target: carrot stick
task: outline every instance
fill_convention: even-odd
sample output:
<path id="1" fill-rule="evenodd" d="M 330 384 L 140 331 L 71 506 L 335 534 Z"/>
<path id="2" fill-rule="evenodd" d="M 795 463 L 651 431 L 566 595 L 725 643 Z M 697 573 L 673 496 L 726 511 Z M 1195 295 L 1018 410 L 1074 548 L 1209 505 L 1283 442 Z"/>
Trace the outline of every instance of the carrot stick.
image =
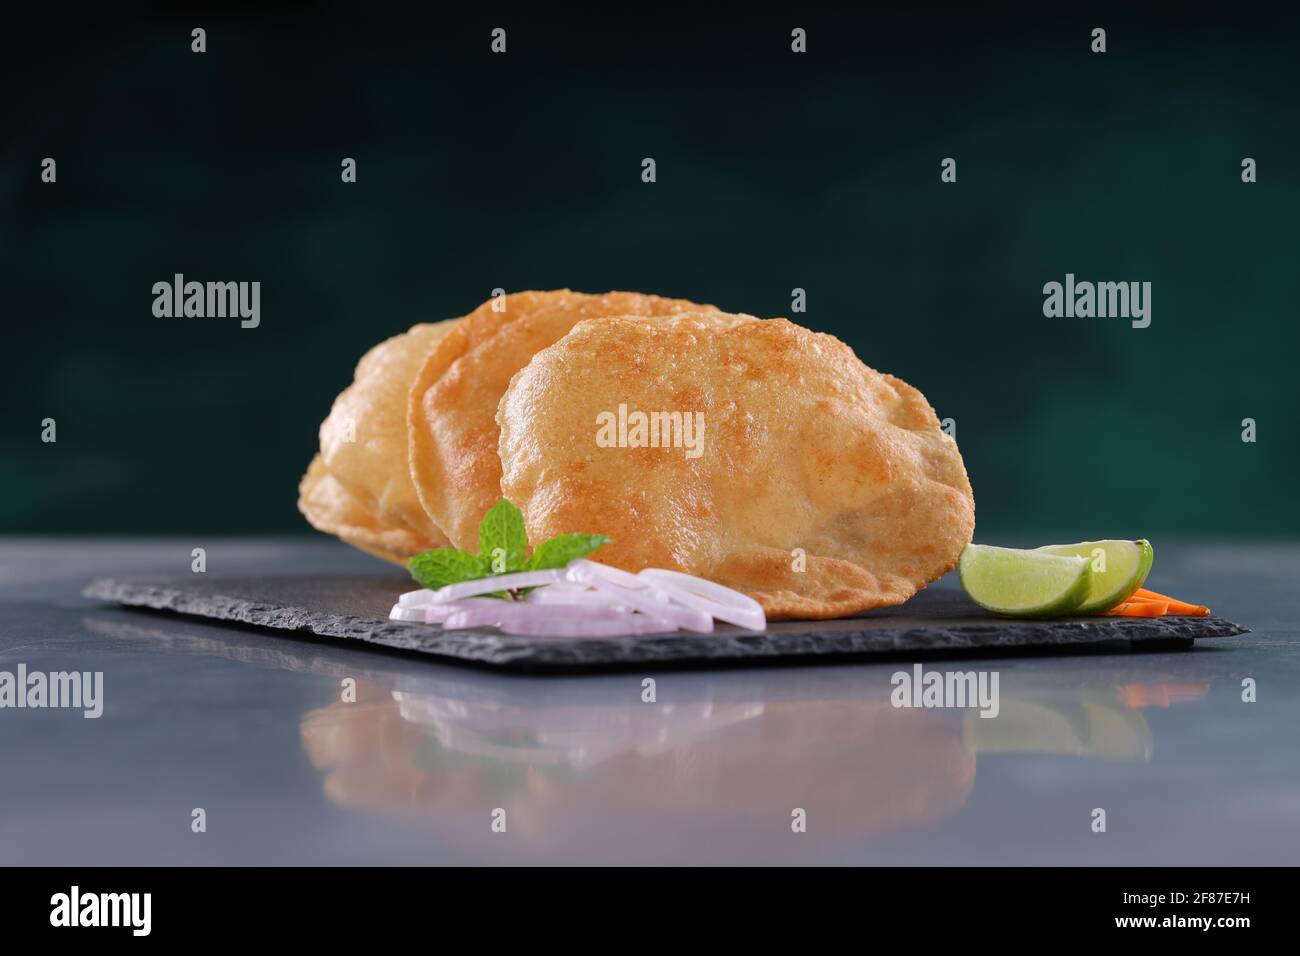
<path id="1" fill-rule="evenodd" d="M 1151 600 L 1127 601 L 1104 613 L 1108 615 L 1147 618 L 1167 615 L 1169 607 L 1168 603 Z"/>
<path id="2" fill-rule="evenodd" d="M 1168 603 L 1169 607 L 1168 613 L 1175 615 L 1208 616 L 1210 612 L 1209 607 L 1189 603 L 1140 587 L 1129 600 L 1163 601 Z"/>

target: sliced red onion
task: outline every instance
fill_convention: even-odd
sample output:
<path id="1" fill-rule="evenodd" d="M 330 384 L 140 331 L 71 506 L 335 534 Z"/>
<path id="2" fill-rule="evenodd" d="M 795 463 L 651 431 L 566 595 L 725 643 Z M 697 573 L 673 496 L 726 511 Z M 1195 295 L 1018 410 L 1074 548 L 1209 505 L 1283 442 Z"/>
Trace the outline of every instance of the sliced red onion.
<path id="1" fill-rule="evenodd" d="M 706 613 L 719 620 L 752 630 L 761 631 L 766 627 L 765 613 L 760 605 L 747 595 L 705 579 L 666 569 L 644 569 L 639 575 L 665 591 L 675 600 L 684 605 Z"/>
<path id="2" fill-rule="evenodd" d="M 483 607 L 491 608 L 500 605 L 510 603 L 490 598 L 467 598 L 458 601 L 418 607 L 395 605 L 390 612 L 390 619 L 409 622 L 430 623 L 440 623 L 450 614 L 458 610 L 466 610 L 470 608 Z"/>
<path id="3" fill-rule="evenodd" d="M 527 625 L 531 622 L 551 622 L 553 628 L 556 622 L 581 621 L 602 621 L 620 623 L 626 627 L 634 620 L 632 612 L 612 607 L 561 605 L 540 606 L 519 602 L 494 601 L 494 606 L 467 606 L 461 601 L 456 611 L 447 616 L 443 626 L 449 629 L 486 626 L 518 626 Z M 655 624 L 661 629 L 673 627 L 665 621 L 655 620 Z"/>
<path id="4" fill-rule="evenodd" d="M 561 570 L 542 570 L 490 576 L 485 578 L 462 582 L 446 586 L 435 591 L 432 599 L 434 603 L 441 603 L 508 590 L 545 585 L 563 580 L 565 573 Z"/>
<path id="5" fill-rule="evenodd" d="M 617 585 L 630 589 L 640 589 L 647 586 L 647 582 L 636 575 L 614 567 L 583 559 L 577 559 L 566 565 L 566 579 L 571 582 L 586 583 L 591 576 L 596 576 Z"/>
<path id="6" fill-rule="evenodd" d="M 634 634 L 641 635 L 671 632 L 676 630 L 672 625 L 662 620 L 637 614 L 627 613 L 619 619 L 587 619 L 576 617 L 522 620 L 506 622 L 501 627 L 502 632 L 519 635 L 576 637 L 610 637 Z"/>
<path id="7" fill-rule="evenodd" d="M 456 629 L 472 627 L 493 626 L 499 626 L 506 616 L 504 612 L 508 606 L 502 601 L 502 612 L 493 609 L 465 608 L 459 608 L 447 614 L 442 622 L 443 629 Z"/>
<path id="8" fill-rule="evenodd" d="M 436 624 L 442 624 L 448 616 L 460 606 L 456 603 L 450 603 L 441 605 L 432 605 L 426 608 L 416 609 L 423 615 L 422 619 L 425 623 Z"/>
<path id="9" fill-rule="evenodd" d="M 416 608 L 421 607 L 427 607 L 434 602 L 434 591 L 422 588 L 401 594 L 398 601 L 399 606 Z"/>
<path id="10" fill-rule="evenodd" d="M 467 598 L 456 601 L 433 605 L 423 609 L 425 622 L 442 624 L 452 613 L 473 608 L 483 608 L 494 609 L 505 603 L 508 607 L 509 602 L 504 602 L 499 599 L 481 598 Z"/>
<path id="11" fill-rule="evenodd" d="M 614 583 L 605 575 L 592 571 L 590 567 L 602 567 L 590 562 L 583 562 L 584 567 L 575 562 L 570 564 L 567 574 L 570 580 L 584 581 L 617 601 L 684 629 L 702 633 L 713 632 L 713 618 L 708 614 L 692 608 L 675 605 L 667 593 L 644 582 L 639 590 L 626 588 Z"/>
<path id="12" fill-rule="evenodd" d="M 421 589 L 402 594 L 390 613 L 392 620 L 440 623 L 447 628 L 496 626 L 506 633 L 525 635 L 611 636 L 670 632 L 678 628 L 710 634 L 715 618 L 751 630 L 763 631 L 767 622 L 761 606 L 750 597 L 709 580 L 666 569 L 645 569 L 638 575 L 581 558 L 568 564 L 567 569 L 514 573 L 454 584 L 437 590 Z M 535 588 L 525 601 L 513 602 L 482 596 L 522 588 Z"/>
<path id="13" fill-rule="evenodd" d="M 587 609 L 617 612 L 629 616 L 635 609 L 617 600 L 613 595 L 599 590 L 593 590 L 584 585 L 561 583 L 537 589 L 527 599 L 528 603 L 552 609 L 558 614 L 580 618 L 586 616 Z M 652 619 L 656 625 L 656 630 L 673 630 L 676 626 L 661 615 L 647 614 L 637 614 L 636 621 Z M 649 594 L 653 589 L 646 588 L 645 592 Z M 597 614 L 598 619 L 607 615 Z"/>
<path id="14" fill-rule="evenodd" d="M 389 617 L 393 620 L 411 622 L 426 622 L 425 609 L 421 607 L 405 607 L 399 604 L 391 609 Z"/>
<path id="15" fill-rule="evenodd" d="M 537 605 L 581 605 L 605 607 L 616 607 L 631 610 L 624 605 L 615 603 L 610 596 L 602 592 L 591 589 L 584 585 L 580 586 L 560 583 L 538 588 L 528 595 L 525 602 Z"/>
<path id="16" fill-rule="evenodd" d="M 455 602 L 454 610 L 445 618 L 444 627 L 449 628 L 496 626 L 506 621 L 526 620 L 536 616 L 544 610 L 536 606 L 521 602 L 488 599 L 472 604 L 467 601 Z"/>
<path id="17" fill-rule="evenodd" d="M 569 594 L 584 593 L 588 594 L 593 593 L 587 585 L 569 581 L 567 579 L 533 590 L 528 599 L 535 599 L 538 595 L 547 593 L 554 594 L 564 593 Z"/>
<path id="18" fill-rule="evenodd" d="M 747 595 L 711 580 L 668 569 L 648 568 L 641 571 L 638 576 L 658 582 L 673 581 L 693 592 L 711 598 L 724 605 L 740 608 L 748 608 L 761 611 L 761 605 Z"/>

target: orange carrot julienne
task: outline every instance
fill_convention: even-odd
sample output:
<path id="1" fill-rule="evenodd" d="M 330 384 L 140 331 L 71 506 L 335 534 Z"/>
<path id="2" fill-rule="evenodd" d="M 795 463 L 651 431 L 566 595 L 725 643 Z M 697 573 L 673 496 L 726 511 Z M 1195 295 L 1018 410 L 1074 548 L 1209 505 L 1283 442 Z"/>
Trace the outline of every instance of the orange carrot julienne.
<path id="1" fill-rule="evenodd" d="M 1168 603 L 1169 607 L 1168 613 L 1175 615 L 1208 616 L 1210 612 L 1209 607 L 1189 603 L 1140 587 L 1129 600 L 1163 601 Z"/>
<path id="2" fill-rule="evenodd" d="M 1149 605 L 1158 605 L 1168 608 L 1169 600 L 1160 600 L 1137 595 L 1136 594 L 1131 596 L 1121 603 L 1121 605 L 1126 604 Z"/>
<path id="3" fill-rule="evenodd" d="M 1151 600 L 1126 601 L 1104 613 L 1108 615 L 1116 616 L 1139 617 L 1143 618 L 1164 616 L 1168 613 L 1169 607 L 1168 603 Z"/>

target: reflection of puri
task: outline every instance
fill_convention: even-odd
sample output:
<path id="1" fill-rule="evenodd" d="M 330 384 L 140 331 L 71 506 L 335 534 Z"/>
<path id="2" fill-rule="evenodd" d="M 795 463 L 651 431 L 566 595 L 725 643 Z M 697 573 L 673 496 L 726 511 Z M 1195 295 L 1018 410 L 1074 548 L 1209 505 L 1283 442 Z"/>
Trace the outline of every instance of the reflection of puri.
<path id="1" fill-rule="evenodd" d="M 352 808 L 408 814 L 445 823 L 459 817 L 465 826 L 482 814 L 484 798 L 478 771 L 449 769 L 435 774 L 419 766 L 415 757 L 425 738 L 423 730 L 403 720 L 388 691 L 370 683 L 358 682 L 356 703 L 338 702 L 305 714 L 300 726 L 304 749 L 315 767 L 326 770 L 324 793 L 331 802 Z"/>
<path id="2" fill-rule="evenodd" d="M 549 853 L 582 846 L 591 856 L 612 860 L 631 852 L 656 864 L 759 857 L 772 840 L 755 840 L 755 831 L 789 832 L 792 808 L 801 807 L 808 811 L 808 832 L 798 836 L 797 849 L 818 852 L 867 835 L 931 823 L 955 811 L 966 802 L 975 780 L 975 756 L 961 745 L 961 718 L 952 714 L 897 709 L 884 702 L 859 701 L 769 703 L 761 715 L 672 750 L 650 755 L 626 753 L 605 761 L 589 773 L 561 778 L 534 773 L 527 777 L 527 791 L 509 803 L 511 822 L 535 848 Z"/>
<path id="3" fill-rule="evenodd" d="M 440 743 L 454 751 L 500 760 L 523 761 L 535 766 L 591 767 L 624 752 L 645 756 L 675 749 L 736 722 L 752 719 L 764 711 L 763 703 L 721 704 L 712 703 L 672 704 L 600 712 L 599 720 L 593 720 L 591 707 L 562 707 L 533 709 L 456 701 L 393 691 L 403 719 L 426 726 Z M 518 728 L 529 727 L 528 735 L 522 737 Z"/>
<path id="4" fill-rule="evenodd" d="M 755 832 L 789 833 L 792 808 L 803 807 L 809 814 L 808 832 L 797 837 L 796 852 L 819 853 L 850 839 L 937 821 L 965 803 L 975 780 L 974 755 L 962 746 L 959 715 L 893 708 L 887 701 L 809 701 L 675 707 L 671 714 L 645 707 L 643 716 L 627 717 L 621 708 L 559 708 L 539 711 L 392 694 L 373 685 L 359 684 L 357 703 L 338 703 L 309 713 L 302 722 L 303 745 L 314 765 L 326 769 L 326 797 L 342 806 L 395 813 L 424 820 L 441 838 L 479 853 L 584 861 L 708 862 L 721 856 L 757 859 L 773 840 L 755 840 Z M 485 821 L 492 806 L 506 807 L 512 841 L 494 839 Z M 443 743 L 429 755 L 432 729 Z"/>

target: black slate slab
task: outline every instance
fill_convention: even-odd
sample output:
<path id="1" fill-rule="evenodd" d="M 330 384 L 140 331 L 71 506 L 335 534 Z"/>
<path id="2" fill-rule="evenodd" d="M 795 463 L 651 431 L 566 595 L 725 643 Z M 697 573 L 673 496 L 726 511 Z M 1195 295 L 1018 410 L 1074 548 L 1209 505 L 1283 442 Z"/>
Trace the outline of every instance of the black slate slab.
<path id="1" fill-rule="evenodd" d="M 386 618 L 397 594 L 412 587 L 408 578 L 392 575 L 292 575 L 243 578 L 197 575 L 164 578 L 100 578 L 84 589 L 85 596 L 141 607 L 276 629 L 295 634 L 363 641 L 381 647 L 518 670 L 548 671 L 674 664 L 734 664 L 777 659 L 817 660 L 878 655 L 962 655 L 1010 649 L 1084 650 L 1109 642 L 1126 642 L 1130 648 L 1191 646 L 1194 639 L 1240 635 L 1247 629 L 1218 617 L 1137 619 L 1096 617 L 1047 621 L 1006 620 L 978 610 L 958 589 L 941 584 L 927 588 L 902 607 L 871 612 L 861 617 L 822 622 L 772 622 L 765 633 L 754 633 L 723 625 L 709 635 L 680 633 L 662 637 L 590 638 L 543 638 L 502 635 L 490 630 L 444 630 L 437 626 L 392 622 Z"/>

